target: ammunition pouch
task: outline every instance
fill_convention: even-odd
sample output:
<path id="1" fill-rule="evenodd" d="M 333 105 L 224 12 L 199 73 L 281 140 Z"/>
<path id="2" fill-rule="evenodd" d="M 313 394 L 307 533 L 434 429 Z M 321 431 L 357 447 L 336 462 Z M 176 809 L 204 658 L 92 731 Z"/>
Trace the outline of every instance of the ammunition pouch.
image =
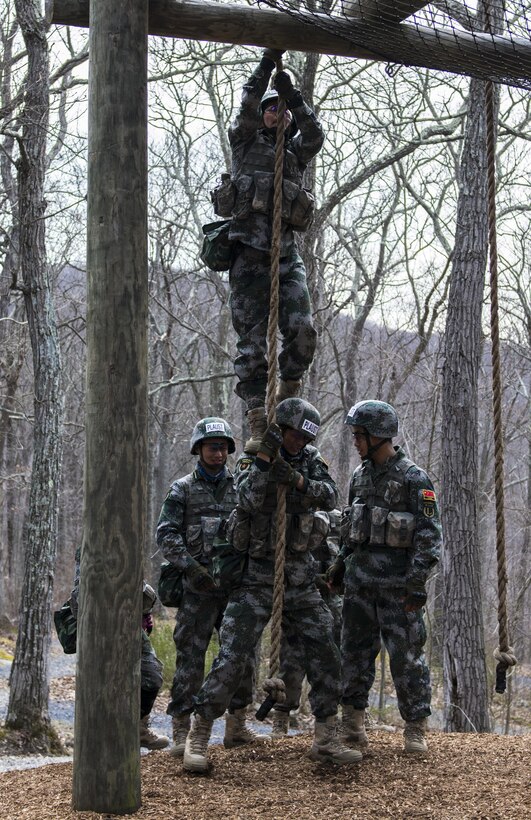
<path id="1" fill-rule="evenodd" d="M 219 216 L 226 218 L 231 218 L 236 199 L 236 194 L 237 190 L 229 174 L 221 174 L 221 182 L 214 190 L 210 192 L 211 199 L 215 213 Z"/>

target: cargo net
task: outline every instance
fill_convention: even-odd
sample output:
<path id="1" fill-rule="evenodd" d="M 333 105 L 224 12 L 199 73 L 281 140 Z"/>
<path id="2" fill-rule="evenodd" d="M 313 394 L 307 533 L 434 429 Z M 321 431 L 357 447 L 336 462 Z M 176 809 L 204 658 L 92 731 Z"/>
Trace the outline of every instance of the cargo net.
<path id="1" fill-rule="evenodd" d="M 426 4 L 413 0 L 257 0 L 292 17 L 307 29 L 313 50 L 331 54 L 335 53 L 385 62 L 388 73 L 393 73 L 401 66 L 418 66 L 470 76 L 527 89 L 531 88 L 531 0 L 507 0 L 503 3 L 466 0 L 440 0 Z M 342 51 L 334 51 L 333 44 L 342 41 Z"/>

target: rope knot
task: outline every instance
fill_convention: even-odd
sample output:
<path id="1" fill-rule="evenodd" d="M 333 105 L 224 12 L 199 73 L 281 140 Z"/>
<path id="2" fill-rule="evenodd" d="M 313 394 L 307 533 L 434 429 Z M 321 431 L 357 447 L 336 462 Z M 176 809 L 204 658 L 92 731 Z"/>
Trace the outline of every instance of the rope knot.
<path id="1" fill-rule="evenodd" d="M 267 697 L 271 697 L 276 703 L 283 704 L 286 700 L 285 682 L 279 678 L 266 678 L 263 683 L 263 689 Z"/>

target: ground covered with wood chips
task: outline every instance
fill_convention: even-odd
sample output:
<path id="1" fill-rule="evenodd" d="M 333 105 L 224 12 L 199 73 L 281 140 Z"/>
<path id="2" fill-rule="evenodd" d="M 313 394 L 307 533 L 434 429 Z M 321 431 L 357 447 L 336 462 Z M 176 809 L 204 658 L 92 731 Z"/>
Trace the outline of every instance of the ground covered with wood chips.
<path id="1" fill-rule="evenodd" d="M 436 818 L 440 820 L 482 820 L 531 818 L 530 763 L 531 735 L 517 736 L 430 733 L 430 754 L 419 757 L 406 756 L 402 751 L 402 733 L 371 732 L 369 748 L 361 764 L 343 767 L 314 763 L 308 756 L 311 740 L 309 735 L 264 742 L 258 746 L 226 751 L 222 746 L 210 747 L 211 770 L 207 777 L 183 773 L 181 763 L 165 752 L 154 752 L 142 758 L 142 806 L 134 816 L 140 820 L 223 820 L 253 820 L 258 817 L 273 820 L 297 820 L 377 818 Z M 100 820 L 118 816 L 71 810 L 72 763 L 45 766 L 38 769 L 8 772 L 0 775 L 0 817 L 4 820 L 69 820 L 73 818 Z"/>

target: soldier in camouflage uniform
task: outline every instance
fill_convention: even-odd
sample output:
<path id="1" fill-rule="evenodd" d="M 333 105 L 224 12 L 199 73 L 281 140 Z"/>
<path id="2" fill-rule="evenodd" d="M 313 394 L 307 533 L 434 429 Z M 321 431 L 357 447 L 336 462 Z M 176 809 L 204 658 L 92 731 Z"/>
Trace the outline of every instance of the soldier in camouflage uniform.
<path id="1" fill-rule="evenodd" d="M 278 95 L 286 100 L 282 219 L 279 284 L 279 328 L 282 335 L 282 349 L 279 356 L 280 383 L 276 401 L 298 394 L 302 377 L 312 362 L 316 344 L 305 268 L 296 246 L 294 231 L 307 230 L 313 214 L 313 200 L 303 186 L 305 168 L 321 148 L 324 140 L 323 129 L 286 72 L 277 73 L 274 81 L 275 91 L 266 92 L 271 75 L 283 52 L 266 49 L 259 65 L 244 85 L 241 106 L 229 131 L 229 139 L 232 151 L 231 201 L 216 212 L 231 218 L 229 238 L 234 243 L 230 275 L 232 321 L 238 337 L 235 371 L 238 381 L 236 392 L 246 402 L 252 435 L 251 452 L 256 453 L 256 446 L 266 426 L 265 401 L 267 378 L 267 329 L 269 316 L 272 218 Z"/>
<path id="2" fill-rule="evenodd" d="M 341 516 L 340 510 L 334 509 L 328 513 L 321 511 L 316 514 L 316 519 L 321 518 L 323 523 L 322 538 L 317 531 L 315 540 L 319 539 L 318 546 L 312 549 L 312 555 L 316 563 L 316 584 L 321 596 L 333 615 L 333 634 L 336 645 L 340 648 L 342 613 L 342 597 L 329 589 L 325 580 L 325 573 L 337 558 L 339 551 L 339 527 Z M 304 664 L 304 642 L 300 640 L 289 643 L 283 635 L 280 659 L 280 677 L 285 682 L 286 698 L 284 703 L 275 705 L 272 723 L 272 737 L 276 738 L 288 735 L 290 711 L 299 709 L 303 681 L 305 677 Z"/>
<path id="3" fill-rule="evenodd" d="M 336 505 L 337 489 L 318 450 L 309 443 L 317 436 L 320 418 L 316 408 L 301 399 L 291 398 L 279 403 L 276 412 L 277 424 L 270 425 L 265 432 L 256 457 L 243 456 L 239 460 L 236 472 L 238 508 L 229 525 L 229 534 L 234 549 L 248 554 L 248 562 L 239 587 L 231 594 L 220 630 L 220 651 L 196 699 L 194 721 L 186 742 L 184 766 L 188 771 L 203 772 L 208 768 L 207 747 L 214 719 L 222 714 L 271 616 L 274 578 L 275 518 L 278 483 L 287 485 L 287 518 L 285 579 L 285 594 L 282 627 L 288 641 L 304 638 L 304 669 L 311 685 L 310 701 L 315 719 L 315 737 L 311 753 L 314 759 L 342 764 L 361 761 L 361 754 L 339 742 L 336 731 L 336 714 L 340 693 L 340 655 L 333 638 L 333 618 L 315 586 L 316 565 L 310 550 L 316 510 L 332 510 Z"/>
<path id="4" fill-rule="evenodd" d="M 230 427 L 224 419 L 211 417 L 202 419 L 195 425 L 190 444 L 190 453 L 200 456 L 195 470 L 172 484 L 161 510 L 157 528 L 157 543 L 165 558 L 183 572 L 183 597 L 176 616 L 176 624 L 173 636 L 177 653 L 176 668 L 167 713 L 172 715 L 173 741 L 171 754 L 182 757 L 195 695 L 203 682 L 205 658 L 214 628 L 219 630 L 227 599 L 227 592 L 217 586 L 212 576 L 212 548 L 221 528 L 236 505 L 236 495 L 233 484 L 233 477 L 226 465 L 228 454 L 235 452 L 235 444 Z M 251 701 L 253 681 L 253 664 L 250 658 L 242 675 L 241 684 L 230 701 L 226 724 L 224 743 L 228 747 L 252 742 L 258 738 L 245 725 L 246 706 Z"/>
<path id="5" fill-rule="evenodd" d="M 164 749 L 170 743 L 168 738 L 153 731 L 150 726 L 150 714 L 163 682 L 162 672 L 163 665 L 156 655 L 149 637 L 153 627 L 152 611 L 157 599 L 154 589 L 144 580 L 143 585 L 143 610 L 141 640 L 141 682 L 140 705 L 140 746 L 152 750 Z M 69 602 L 75 619 L 77 620 L 78 614 L 80 571 L 80 550 L 76 549 L 74 586 Z"/>
<path id="6" fill-rule="evenodd" d="M 375 677 L 375 660 L 380 650 L 382 637 L 389 654 L 391 672 L 396 691 L 400 713 L 405 722 L 405 751 L 420 753 L 427 752 L 426 732 L 431 700 L 430 676 L 423 649 L 427 637 L 422 611 L 427 598 L 426 584 L 430 571 L 439 559 L 442 537 L 439 515 L 433 486 L 427 474 L 408 459 L 401 448 L 392 446 L 392 439 L 398 432 L 398 419 L 394 408 L 382 401 L 359 401 L 348 413 L 346 423 L 352 427 L 354 442 L 362 461 L 351 477 L 349 489 L 349 508 L 342 524 L 342 547 L 339 559 L 326 574 L 333 589 L 345 580 L 342 641 L 343 693 L 343 725 L 345 738 L 363 745 L 367 743 L 364 721 L 369 692 Z"/>

